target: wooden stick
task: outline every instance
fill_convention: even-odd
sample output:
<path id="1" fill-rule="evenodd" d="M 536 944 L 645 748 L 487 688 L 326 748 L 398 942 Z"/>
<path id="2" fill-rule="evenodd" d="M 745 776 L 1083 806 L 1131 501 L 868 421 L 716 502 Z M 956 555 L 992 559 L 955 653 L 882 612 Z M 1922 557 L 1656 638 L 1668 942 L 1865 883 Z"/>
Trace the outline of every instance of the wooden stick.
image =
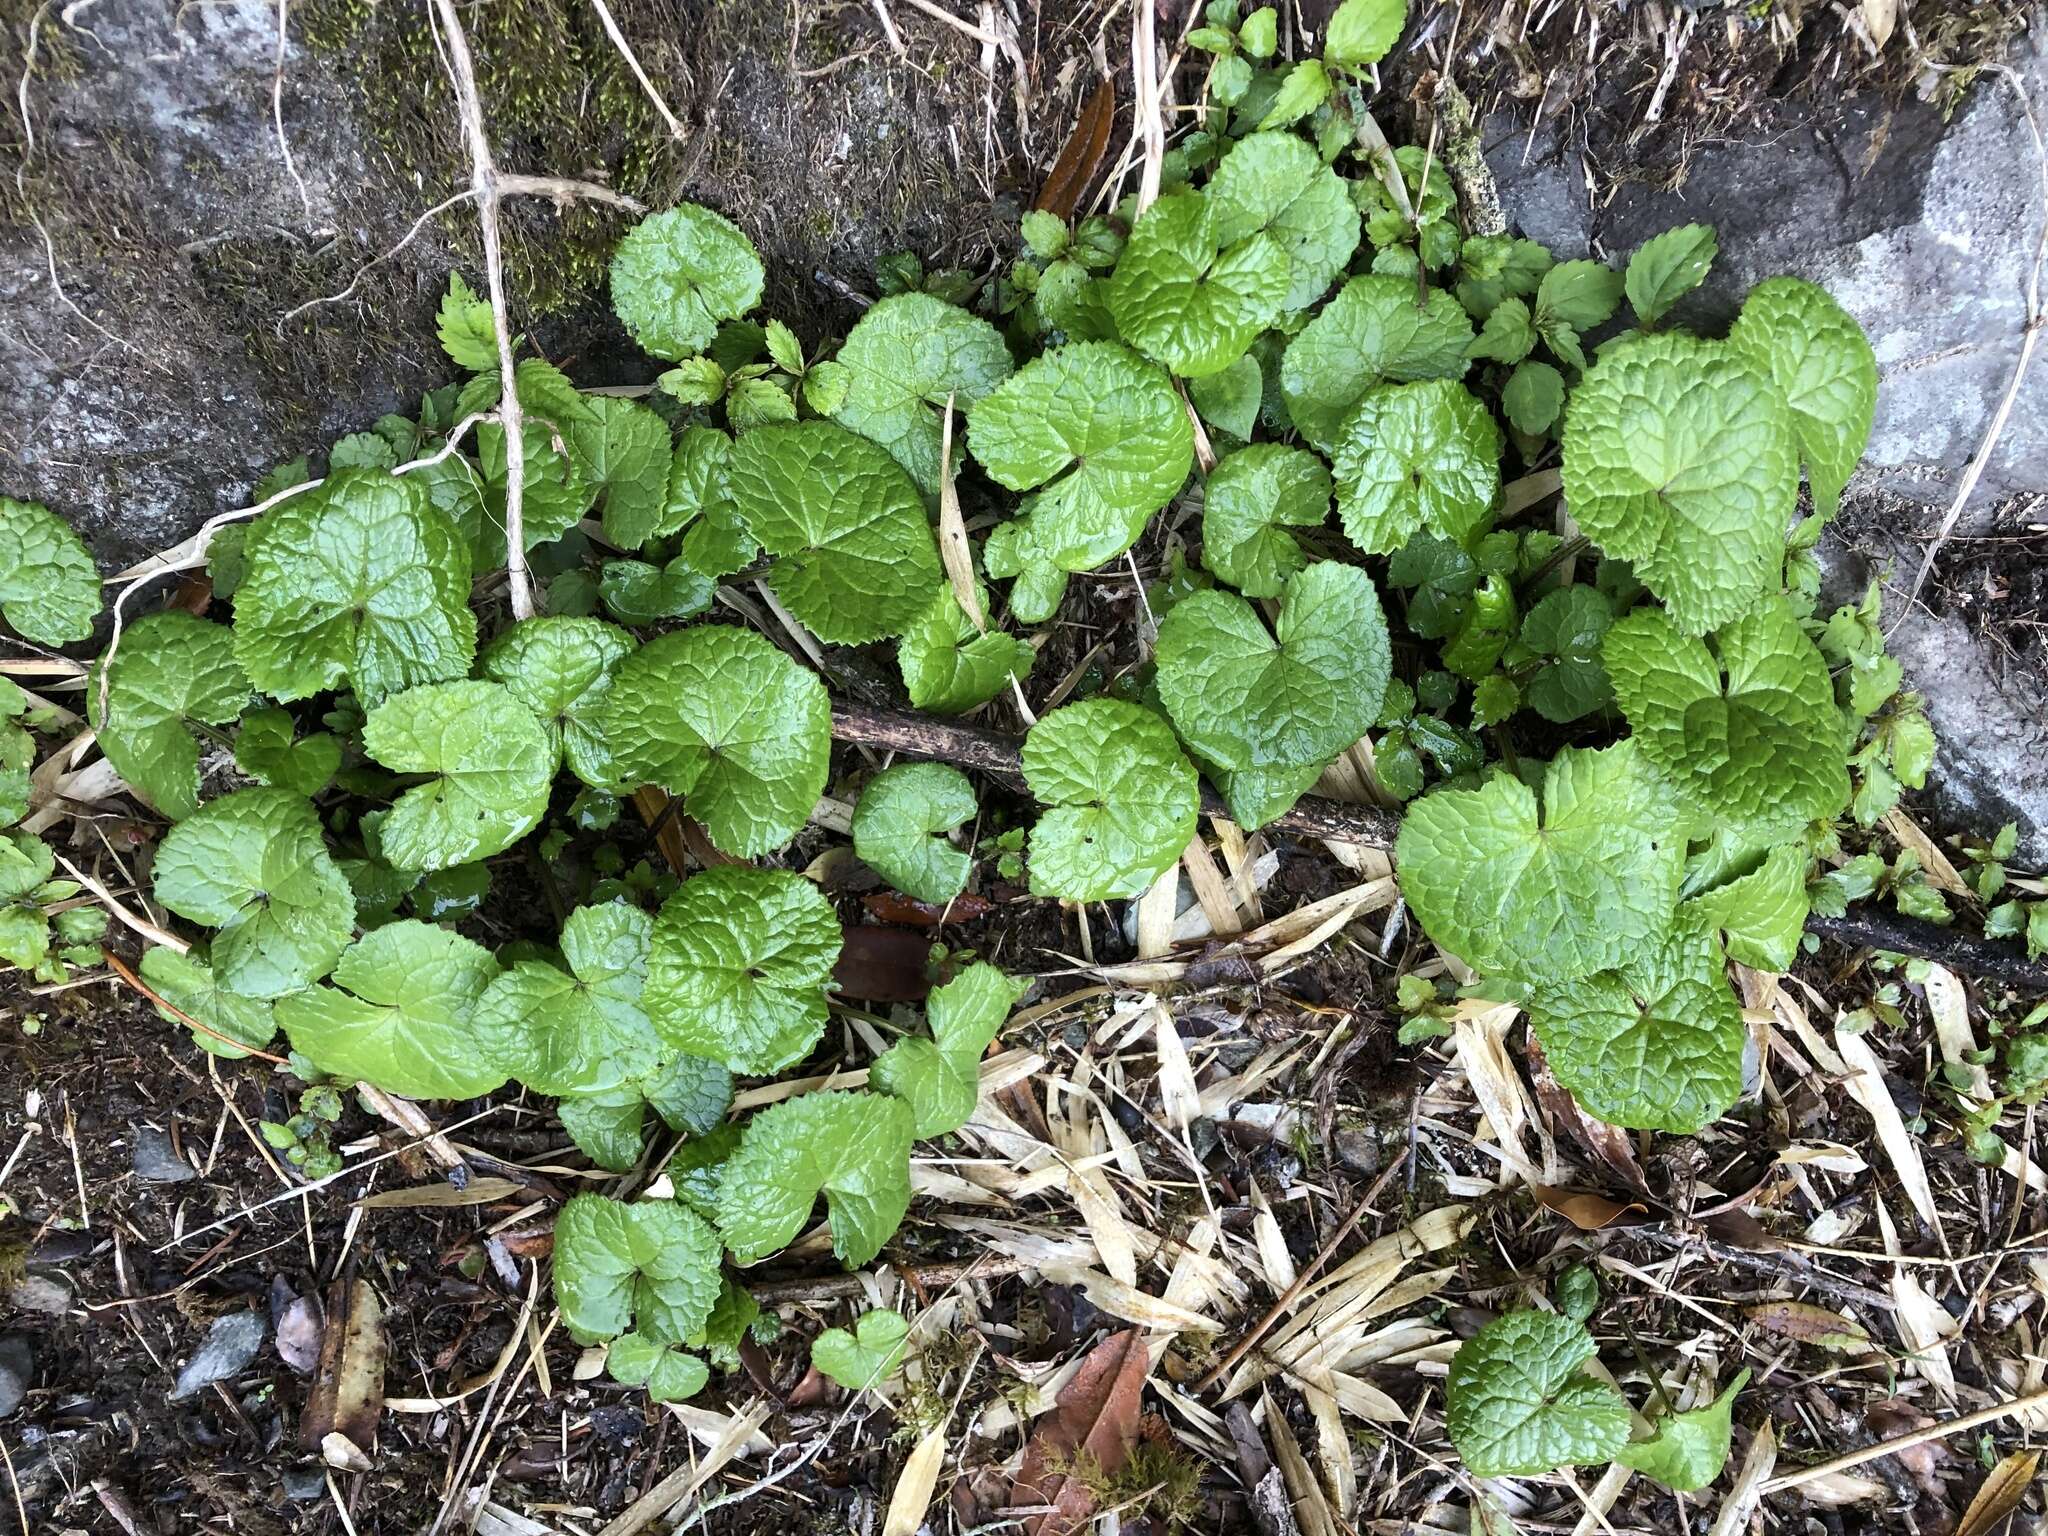
<path id="1" fill-rule="evenodd" d="M 1765 1481 L 1761 1490 L 1766 1494 L 1778 1493 L 1935 1440 L 1950 1437 L 1998 1420 L 2048 1406 L 2048 1390 L 2042 1390 L 1838 1456 L 1822 1463 L 1796 1469 Z"/>
<path id="2" fill-rule="evenodd" d="M 977 771 L 1021 790 L 1025 785 L 1020 765 L 1021 738 L 982 727 L 915 713 L 879 709 L 842 700 L 833 701 L 833 736 L 846 743 L 881 748 L 912 757 L 945 762 Z M 1391 847 L 1398 824 L 1396 816 L 1374 807 L 1305 796 L 1271 825 L 1301 835 L 1373 847 Z M 1205 785 L 1202 792 L 1202 814 L 1227 817 L 1232 813 L 1219 795 Z"/>

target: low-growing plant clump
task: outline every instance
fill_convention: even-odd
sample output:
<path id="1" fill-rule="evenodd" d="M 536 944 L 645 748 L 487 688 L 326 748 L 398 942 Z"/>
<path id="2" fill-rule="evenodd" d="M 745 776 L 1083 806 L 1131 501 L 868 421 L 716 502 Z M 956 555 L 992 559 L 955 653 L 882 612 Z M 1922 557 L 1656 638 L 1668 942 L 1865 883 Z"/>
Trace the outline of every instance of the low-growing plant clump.
<path id="1" fill-rule="evenodd" d="M 763 1320 L 741 1272 L 797 1240 L 822 1205 L 841 1262 L 874 1261 L 909 1210 L 911 1149 L 974 1115 L 979 1064 L 1024 988 L 991 964 L 953 960 L 914 1031 L 878 1056 L 865 1087 L 796 1094 L 733 1117 L 735 1083 L 797 1070 L 823 1041 L 844 930 L 820 886 L 774 860 L 809 823 L 832 774 L 833 698 L 814 667 L 716 607 L 721 590 L 754 579 L 803 645 L 881 647 L 914 710 L 952 717 L 1028 692 L 1037 650 L 1083 574 L 1126 569 L 1141 542 L 1170 572 L 1143 592 L 1150 659 L 1032 719 L 1020 749 L 1029 831 L 985 824 L 985 786 L 950 764 L 905 762 L 868 776 L 850 820 L 854 852 L 906 896 L 943 909 L 987 870 L 1066 903 L 1135 899 L 1177 868 L 1210 783 L 1244 830 L 1272 823 L 1355 746 L 1400 822 L 1396 873 L 1410 912 L 1455 964 L 1442 982 L 1402 978 L 1410 1036 L 1438 1027 L 1451 992 L 1520 1004 L 1556 1078 L 1592 1116 L 1626 1128 L 1696 1132 L 1742 1096 L 1745 1025 L 1727 968 L 1791 966 L 1808 919 L 1879 891 L 1945 919 L 1911 878 L 1844 846 L 1930 771 L 1932 734 L 1881 642 L 1874 600 L 1823 615 L 1813 550 L 1869 434 L 1877 370 L 1860 328 L 1823 290 L 1793 275 L 1756 286 L 1724 336 L 1696 332 L 1685 303 L 1716 260 L 1714 231 L 1692 224 L 1649 240 L 1619 269 L 1465 226 L 1443 161 L 1370 127 L 1367 70 L 1399 35 L 1399 6 L 1345 5 L 1319 58 L 1276 62 L 1274 12 L 1218 3 L 1189 41 L 1212 56 L 1200 124 L 1166 153 L 1158 196 L 1075 222 L 1029 213 L 1015 265 L 986 283 L 891 262 L 881 296 L 833 349 L 758 314 L 764 268 L 741 224 L 689 203 L 646 217 L 617 246 L 611 300 L 630 334 L 667 368 L 653 391 L 583 391 L 543 357 L 520 359 L 522 548 L 507 551 L 508 460 L 493 312 L 456 275 L 439 314 L 457 383 L 256 488 L 257 516 L 207 526 L 201 599 L 123 621 L 85 682 L 89 726 L 109 764 L 162 821 L 149 890 L 180 927 L 141 956 L 140 980 L 204 1050 L 235 1057 L 285 1039 L 300 1078 L 443 1100 L 519 1085 L 557 1100 L 564 1129 L 601 1168 L 635 1168 L 656 1122 L 678 1139 L 660 1198 L 575 1197 L 555 1223 L 554 1293 L 570 1329 L 658 1399 L 691 1396 Z M 1734 1388 L 1631 1445 L 1624 1400 L 1581 1370 L 1593 1347 L 1578 1319 L 1516 1312 L 1468 1343 L 1450 1374 L 1450 1432 L 1479 1475 L 1619 1457 L 1681 1488 L 1719 1468 Z M 79 538 L 39 504 L 0 499 L 0 612 L 40 646 L 84 643 L 101 615 L 100 580 Z M 97 960 L 105 916 L 34 830 L 0 833 L 0 957 L 50 980 Z M 687 877 L 598 848 L 560 890 L 563 851 L 649 793 L 709 845 Z M 487 948 L 456 928 L 510 864 L 561 904 L 554 937 Z M 888 1376 L 905 1351 L 904 1320 L 878 1311 L 816 1342 L 818 1368 L 854 1388 Z M 0 816 L 16 823 L 36 804 L 33 736 L 56 718 L 0 682 Z M 2048 909 L 2005 903 L 1997 923 L 2048 947 Z M 279 1137 L 322 1172 L 319 1106 Z M 539 614 L 514 618 L 501 575 L 537 582 Z"/>

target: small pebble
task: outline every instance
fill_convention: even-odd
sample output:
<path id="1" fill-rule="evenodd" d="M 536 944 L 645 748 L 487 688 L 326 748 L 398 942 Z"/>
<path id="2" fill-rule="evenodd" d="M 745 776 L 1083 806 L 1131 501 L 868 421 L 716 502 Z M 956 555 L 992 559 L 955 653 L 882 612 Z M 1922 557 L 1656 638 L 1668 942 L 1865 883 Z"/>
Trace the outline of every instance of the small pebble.
<path id="1" fill-rule="evenodd" d="M 237 1312 L 224 1315 L 214 1322 L 199 1349 L 182 1369 L 169 1395 L 174 1402 L 188 1398 L 212 1383 L 231 1378 L 241 1372 L 257 1356 L 267 1331 L 264 1317 L 254 1312 Z"/>
<path id="2" fill-rule="evenodd" d="M 168 1135 L 157 1127 L 143 1126 L 137 1131 L 132 1156 L 133 1169 L 140 1179 L 154 1183 L 180 1183 L 199 1178 L 198 1170 L 176 1152 Z"/>
<path id="3" fill-rule="evenodd" d="M 16 1333 L 0 1336 L 0 1419 L 9 1416 L 18 1408 L 25 1395 L 33 1375 L 33 1355 L 31 1343 L 27 1336 Z"/>

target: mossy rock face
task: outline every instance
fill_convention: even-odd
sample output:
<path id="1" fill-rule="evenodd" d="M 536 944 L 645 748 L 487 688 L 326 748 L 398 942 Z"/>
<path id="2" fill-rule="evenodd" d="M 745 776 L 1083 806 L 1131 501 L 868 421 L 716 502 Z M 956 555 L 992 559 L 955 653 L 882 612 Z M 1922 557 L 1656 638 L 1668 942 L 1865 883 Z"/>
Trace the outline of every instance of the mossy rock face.
<path id="1" fill-rule="evenodd" d="M 504 169 L 559 172 L 601 182 L 634 199 L 657 204 L 677 169 L 682 146 L 671 136 L 589 5 L 567 0 L 497 0 L 463 11 L 495 157 Z M 438 200 L 462 189 L 471 173 L 451 88 L 437 56 L 428 0 L 389 4 L 358 0 L 309 0 L 294 12 L 308 46 L 353 85 L 361 100 L 363 121 L 397 179 Z M 503 219 L 507 281 L 533 316 L 569 311 L 601 291 L 610 251 L 623 227 L 619 212 L 584 202 L 561 209 L 528 200 L 507 203 Z M 625 0 L 614 12 L 629 36 L 660 38 L 676 34 L 682 21 L 673 8 L 644 0 Z M 474 211 L 463 204 L 442 217 L 444 231 L 472 266 L 478 258 Z M 660 74 L 666 43 L 642 62 Z"/>

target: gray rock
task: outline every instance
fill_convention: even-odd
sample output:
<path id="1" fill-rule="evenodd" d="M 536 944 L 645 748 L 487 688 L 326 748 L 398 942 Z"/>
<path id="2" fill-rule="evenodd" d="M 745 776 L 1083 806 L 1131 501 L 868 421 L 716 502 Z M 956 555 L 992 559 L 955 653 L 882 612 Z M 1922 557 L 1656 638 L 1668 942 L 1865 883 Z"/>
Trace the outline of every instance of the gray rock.
<path id="1" fill-rule="evenodd" d="M 33 1377 L 34 1361 L 32 1343 L 25 1334 L 11 1333 L 0 1337 L 0 1419 L 13 1414 L 23 1400 Z"/>
<path id="2" fill-rule="evenodd" d="M 180 1371 L 169 1395 L 174 1402 L 188 1398 L 214 1382 L 231 1379 L 248 1366 L 262 1346 L 267 1330 L 264 1318 L 258 1313 L 245 1311 L 226 1314 L 215 1320 L 198 1350 Z"/>
<path id="3" fill-rule="evenodd" d="M 147 1182 L 160 1183 L 182 1183 L 199 1177 L 198 1170 L 176 1152 L 167 1133 L 153 1126 L 144 1126 L 137 1129 L 132 1155 L 132 1165 L 137 1176 Z"/>
<path id="4" fill-rule="evenodd" d="M 1950 124 L 1931 106 L 1910 100 L 1893 112 L 1877 101 L 1852 100 L 1826 123 L 1789 110 L 1754 136 L 1699 145 L 1676 191 L 1630 181 L 1596 211 L 1577 147 L 1503 118 L 1488 123 L 1486 151 L 1511 225 L 1567 257 L 1591 253 L 1620 264 L 1641 240 L 1675 224 L 1700 220 L 1716 225 L 1722 254 L 1704 290 L 1681 307 L 1678 318 L 1716 331 L 1732 317 L 1744 292 L 1764 276 L 1793 272 L 1825 286 L 1870 333 L 1882 381 L 1872 441 L 1855 485 L 1924 503 L 1946 503 L 2012 376 L 2025 325 L 2027 280 L 2044 215 L 2039 160 L 2017 95 L 2001 77 L 1986 73 Z M 2003 498 L 2048 488 L 2048 367 L 2036 363 L 1960 529 L 1983 531 Z M 2034 100 L 2048 99 L 2048 40 L 2023 41 L 2013 64 Z"/>

